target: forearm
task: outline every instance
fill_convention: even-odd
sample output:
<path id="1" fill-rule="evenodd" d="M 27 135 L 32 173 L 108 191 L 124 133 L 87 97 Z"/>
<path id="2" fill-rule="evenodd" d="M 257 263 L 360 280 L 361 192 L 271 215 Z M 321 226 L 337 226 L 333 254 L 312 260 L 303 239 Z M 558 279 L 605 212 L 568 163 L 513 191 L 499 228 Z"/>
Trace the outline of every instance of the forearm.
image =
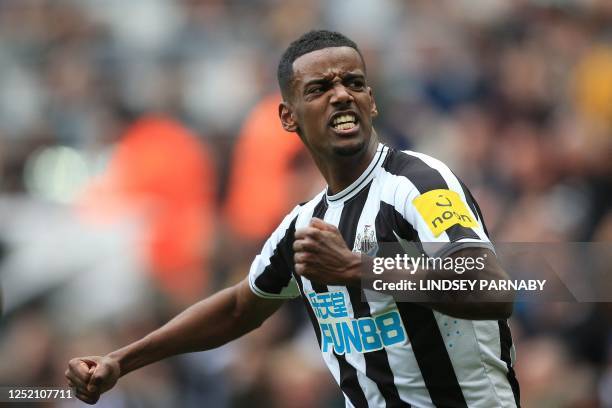
<path id="1" fill-rule="evenodd" d="M 413 290 L 401 294 L 403 301 L 411 301 L 453 317 L 475 320 L 505 319 L 511 315 L 515 295 L 513 291 L 497 291 L 479 290 L 477 285 L 475 290 L 427 290 L 421 288 L 431 288 L 430 281 L 451 281 L 459 287 L 462 280 L 475 282 L 485 280 L 494 280 L 507 279 L 507 275 L 495 260 L 495 254 L 488 250 L 485 267 L 481 270 L 473 269 L 460 274 L 452 270 L 439 270 L 418 268 L 409 271 L 395 268 L 385 269 L 383 274 L 373 274 L 373 258 L 362 257 L 363 276 L 369 281 L 363 283 L 368 287 L 372 287 L 373 280 L 381 280 L 387 283 L 394 283 L 411 281 Z M 483 256 L 482 249 L 474 249 L 468 248 L 450 256 L 471 257 Z M 398 295 L 398 291 L 378 290 L 393 295 Z"/>
<path id="2" fill-rule="evenodd" d="M 241 336 L 258 327 L 268 314 L 259 314 L 253 307 L 249 308 L 241 299 L 239 292 L 242 289 L 238 285 L 219 292 L 208 298 L 193 305 L 175 317 L 165 325 L 141 339 L 107 355 L 118 362 L 122 376 L 136 369 L 174 355 L 211 349 L 220 346 Z"/>

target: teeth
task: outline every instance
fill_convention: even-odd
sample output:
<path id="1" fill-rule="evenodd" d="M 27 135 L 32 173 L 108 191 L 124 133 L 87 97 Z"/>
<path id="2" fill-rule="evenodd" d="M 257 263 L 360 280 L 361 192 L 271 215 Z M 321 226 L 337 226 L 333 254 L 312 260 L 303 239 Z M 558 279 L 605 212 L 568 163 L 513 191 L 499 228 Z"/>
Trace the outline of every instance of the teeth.
<path id="1" fill-rule="evenodd" d="M 345 122 L 347 123 L 342 123 L 334 125 L 334 128 L 337 130 L 347 130 L 352 128 L 356 125 L 352 122 Z"/>
<path id="2" fill-rule="evenodd" d="M 333 122 L 333 125 L 335 125 L 346 122 L 350 122 L 354 123 L 355 121 L 355 116 L 351 114 L 345 114 L 347 115 L 342 115 L 338 117 L 335 118 Z"/>

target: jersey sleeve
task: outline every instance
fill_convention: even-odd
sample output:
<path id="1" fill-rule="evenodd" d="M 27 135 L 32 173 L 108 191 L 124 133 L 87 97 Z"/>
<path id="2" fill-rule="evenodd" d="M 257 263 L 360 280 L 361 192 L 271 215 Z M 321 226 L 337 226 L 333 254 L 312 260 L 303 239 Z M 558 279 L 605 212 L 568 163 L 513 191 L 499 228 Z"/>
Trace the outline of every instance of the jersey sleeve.
<path id="1" fill-rule="evenodd" d="M 399 202 L 403 217 L 411 224 L 416 232 L 426 254 L 433 257 L 445 257 L 460 249 L 468 247 L 482 247 L 495 250 L 488 236 L 485 224 L 477 204 L 470 192 L 445 164 L 438 160 L 424 154 L 413 152 L 406 152 L 418 161 L 418 170 L 412 174 L 410 178 L 403 178 L 403 183 L 399 186 L 396 197 Z"/>
<path id="2" fill-rule="evenodd" d="M 287 299 L 298 297 L 300 293 L 292 273 L 293 269 L 293 245 L 295 229 L 295 225 L 300 207 L 298 206 L 288 215 L 285 218 L 264 244 L 261 253 L 257 255 L 251 265 L 249 273 L 249 285 L 252 291 L 258 296 L 266 298 Z"/>

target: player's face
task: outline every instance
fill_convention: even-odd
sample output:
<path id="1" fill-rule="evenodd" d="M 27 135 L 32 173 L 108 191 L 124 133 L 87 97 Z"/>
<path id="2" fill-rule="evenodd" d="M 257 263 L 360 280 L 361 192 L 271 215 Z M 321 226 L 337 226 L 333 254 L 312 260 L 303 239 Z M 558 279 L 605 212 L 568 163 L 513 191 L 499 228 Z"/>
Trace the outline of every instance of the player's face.
<path id="1" fill-rule="evenodd" d="M 357 51 L 349 47 L 332 47 L 311 52 L 296 59 L 293 64 L 292 96 L 284 116 L 281 108 L 281 119 L 286 129 L 299 132 L 305 144 L 316 154 L 327 156 L 334 155 L 349 156 L 365 151 L 372 136 L 372 118 L 377 112 L 371 89 L 367 86 L 363 62 Z"/>

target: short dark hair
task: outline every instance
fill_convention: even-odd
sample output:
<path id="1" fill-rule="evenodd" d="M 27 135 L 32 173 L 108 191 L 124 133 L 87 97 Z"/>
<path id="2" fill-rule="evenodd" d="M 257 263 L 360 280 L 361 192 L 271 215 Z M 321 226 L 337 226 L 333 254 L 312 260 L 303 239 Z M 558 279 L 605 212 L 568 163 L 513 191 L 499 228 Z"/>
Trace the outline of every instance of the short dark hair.
<path id="1" fill-rule="evenodd" d="M 313 30 L 304 34 L 299 38 L 291 43 L 285 51 L 280 59 L 277 71 L 277 77 L 281 93 L 284 99 L 288 98 L 290 94 L 290 87 L 293 76 L 293 62 L 302 55 L 321 49 L 333 47 L 349 47 L 355 49 L 358 53 L 363 63 L 365 70 L 365 62 L 361 52 L 355 42 L 338 32 L 323 30 Z"/>

